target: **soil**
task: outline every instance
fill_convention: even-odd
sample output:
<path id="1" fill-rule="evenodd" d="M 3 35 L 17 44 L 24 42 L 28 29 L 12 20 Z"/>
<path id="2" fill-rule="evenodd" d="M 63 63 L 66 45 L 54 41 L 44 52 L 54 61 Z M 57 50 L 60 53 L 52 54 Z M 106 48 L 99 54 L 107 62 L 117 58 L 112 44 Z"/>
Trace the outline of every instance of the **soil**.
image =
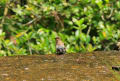
<path id="1" fill-rule="evenodd" d="M 0 57 L 0 81 L 119 81 L 120 79 L 120 72 L 112 69 L 112 66 L 119 66 L 120 64 L 120 52 L 114 51 L 104 52 L 100 51 L 102 52 L 83 53 L 71 54 L 57 55 L 53 54 L 49 55 L 38 55 L 22 56 Z"/>

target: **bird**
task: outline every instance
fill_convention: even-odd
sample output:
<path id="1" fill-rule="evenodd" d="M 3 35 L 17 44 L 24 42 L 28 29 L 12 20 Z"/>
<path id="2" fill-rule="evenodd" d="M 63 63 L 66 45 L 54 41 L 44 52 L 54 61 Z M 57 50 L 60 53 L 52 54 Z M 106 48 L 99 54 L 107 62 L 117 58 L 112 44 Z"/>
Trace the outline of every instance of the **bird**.
<path id="1" fill-rule="evenodd" d="M 116 44 L 118 48 L 119 52 L 120 50 L 120 41 L 118 42 L 116 43 L 118 44 Z"/>
<path id="2" fill-rule="evenodd" d="M 56 53 L 60 55 L 63 54 L 67 53 L 66 52 L 66 49 L 64 44 L 60 38 L 61 37 L 57 37 L 55 38 L 56 40 Z"/>

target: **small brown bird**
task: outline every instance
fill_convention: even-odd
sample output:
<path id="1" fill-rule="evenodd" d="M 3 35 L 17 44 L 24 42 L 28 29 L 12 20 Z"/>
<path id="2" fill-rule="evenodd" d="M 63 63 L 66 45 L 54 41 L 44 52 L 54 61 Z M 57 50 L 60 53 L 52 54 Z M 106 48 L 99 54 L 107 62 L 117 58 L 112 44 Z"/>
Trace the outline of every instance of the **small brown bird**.
<path id="1" fill-rule="evenodd" d="M 56 39 L 56 53 L 60 55 L 61 54 L 65 54 L 66 53 L 66 49 L 64 44 L 59 37 L 54 38 Z"/>
<path id="2" fill-rule="evenodd" d="M 119 51 L 120 49 L 120 42 L 116 42 L 118 43 L 116 44 L 118 48 Z"/>

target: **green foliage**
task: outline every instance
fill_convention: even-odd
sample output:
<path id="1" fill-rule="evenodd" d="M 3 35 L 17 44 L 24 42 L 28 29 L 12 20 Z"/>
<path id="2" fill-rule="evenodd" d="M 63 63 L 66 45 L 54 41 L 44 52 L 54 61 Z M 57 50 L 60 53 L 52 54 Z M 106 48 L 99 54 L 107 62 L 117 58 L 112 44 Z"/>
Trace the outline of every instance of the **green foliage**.
<path id="1" fill-rule="evenodd" d="M 20 1 L 13 0 L 8 3 L 7 2 L 7 0 L 2 0 L 1 2 L 0 0 L 1 7 L 0 5 L 2 11 L 0 14 L 0 20 L 1 22 L 4 17 L 6 19 L 5 20 L 2 27 L 4 32 L 0 35 L 0 56 L 24 55 L 31 54 L 50 54 L 55 53 L 55 38 L 56 36 L 60 36 L 60 37 L 65 44 L 67 49 L 68 54 L 69 53 L 74 52 L 91 52 L 95 50 L 112 50 L 114 49 L 113 45 L 119 40 L 120 36 L 120 32 L 119 28 L 120 22 L 120 14 L 119 10 L 120 6 L 120 2 L 119 1 L 109 0 L 79 0 L 28 0 L 27 4 L 23 6 L 22 7 Z M 9 4 L 7 5 L 9 10 L 6 16 L 3 15 L 5 8 L 5 4 Z M 11 37 L 13 37 L 12 39 L 11 41 Z M 15 40 L 16 44 L 14 42 Z"/>

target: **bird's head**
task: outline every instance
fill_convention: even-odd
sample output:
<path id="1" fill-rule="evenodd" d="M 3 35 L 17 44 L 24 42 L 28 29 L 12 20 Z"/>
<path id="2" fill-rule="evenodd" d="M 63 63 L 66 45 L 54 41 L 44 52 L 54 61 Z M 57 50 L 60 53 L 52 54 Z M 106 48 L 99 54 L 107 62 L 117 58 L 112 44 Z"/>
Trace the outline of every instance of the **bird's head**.
<path id="1" fill-rule="evenodd" d="M 56 37 L 56 39 L 55 37 L 56 41 L 61 39 L 59 38 L 61 37 Z"/>
<path id="2" fill-rule="evenodd" d="M 56 36 L 58 37 L 55 38 L 56 42 L 57 43 L 61 41 L 60 37 Z"/>

